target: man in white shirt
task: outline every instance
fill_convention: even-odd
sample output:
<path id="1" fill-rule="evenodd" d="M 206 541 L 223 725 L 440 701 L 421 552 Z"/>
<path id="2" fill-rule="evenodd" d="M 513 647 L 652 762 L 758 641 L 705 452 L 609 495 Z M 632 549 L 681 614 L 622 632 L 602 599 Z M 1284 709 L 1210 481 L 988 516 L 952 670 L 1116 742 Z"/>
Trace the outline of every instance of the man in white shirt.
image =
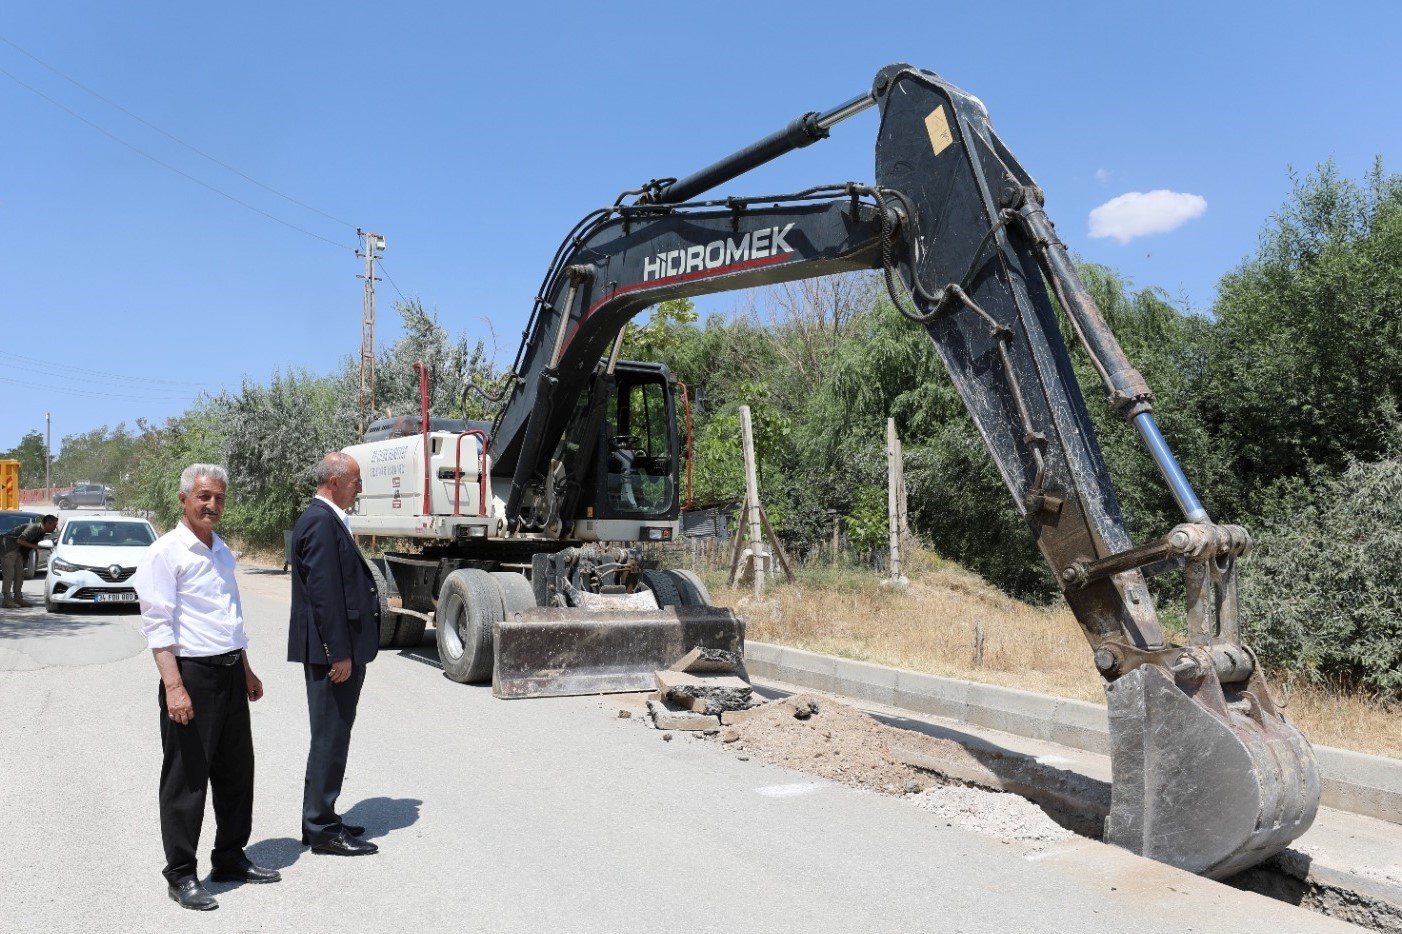
<path id="1" fill-rule="evenodd" d="M 254 776 L 254 759 L 248 703 L 263 696 L 262 684 L 250 666 L 233 554 L 213 531 L 225 507 L 228 473 L 217 465 L 193 464 L 182 473 L 179 494 L 184 518 L 149 549 L 132 579 L 141 604 L 143 628 L 161 678 L 159 697 L 163 760 L 159 789 L 159 808 L 169 896 L 183 907 L 198 910 L 217 909 L 217 903 L 199 881 L 196 855 L 208 788 L 212 790 L 217 833 L 211 855 L 211 880 L 264 883 L 280 881 L 280 873 L 254 865 L 243 852 L 251 835 Z"/>

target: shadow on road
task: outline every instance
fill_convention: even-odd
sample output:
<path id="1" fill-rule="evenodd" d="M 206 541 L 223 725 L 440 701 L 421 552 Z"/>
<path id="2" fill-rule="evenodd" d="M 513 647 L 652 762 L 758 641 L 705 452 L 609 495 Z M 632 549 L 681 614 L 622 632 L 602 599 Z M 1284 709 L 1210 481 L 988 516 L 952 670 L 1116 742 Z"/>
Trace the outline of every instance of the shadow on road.
<path id="1" fill-rule="evenodd" d="M 436 640 L 431 632 L 426 632 L 419 646 L 400 649 L 397 653 L 400 657 L 412 660 L 441 670 L 443 666 L 439 658 Z"/>
<path id="2" fill-rule="evenodd" d="M 368 840 L 384 836 L 411 826 L 419 820 L 422 800 L 376 797 L 362 800 L 349 809 L 343 816 L 348 823 L 365 826 L 366 830 L 362 838 Z M 303 846 L 297 837 L 277 837 L 259 841 L 248 846 L 245 851 L 247 858 L 257 865 L 282 871 L 295 864 L 310 849 Z M 236 882 L 221 883 L 205 880 L 206 887 L 216 895 L 244 884 Z"/>
<path id="3" fill-rule="evenodd" d="M 41 606 L 17 610 L 5 610 L 0 616 L 0 639 L 26 639 L 48 636 L 79 636 L 110 624 L 114 617 L 128 617 L 139 615 L 139 607 L 134 604 L 127 605 L 98 606 L 62 613 L 46 613 Z"/>
<path id="4" fill-rule="evenodd" d="M 418 799 L 403 799 L 384 797 L 376 797 L 362 800 L 347 811 L 343 816 L 348 822 L 364 826 L 366 830 L 362 838 L 367 840 L 374 839 L 411 826 L 419 820 L 422 801 Z"/>

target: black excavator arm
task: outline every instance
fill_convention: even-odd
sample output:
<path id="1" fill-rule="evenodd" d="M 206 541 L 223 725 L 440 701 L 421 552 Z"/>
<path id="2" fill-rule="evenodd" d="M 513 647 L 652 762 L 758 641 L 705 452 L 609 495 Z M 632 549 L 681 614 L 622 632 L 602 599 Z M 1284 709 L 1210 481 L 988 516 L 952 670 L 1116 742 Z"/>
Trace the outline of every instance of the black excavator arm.
<path id="1" fill-rule="evenodd" d="M 881 269 L 898 310 L 928 332 L 1090 644 L 1109 699 L 1114 778 L 1108 840 L 1173 865 L 1220 877 L 1263 860 L 1309 828 L 1318 804 L 1318 773 L 1308 744 L 1275 707 L 1253 654 L 1238 641 L 1235 562 L 1250 548 L 1244 529 L 1211 523 L 1152 419 L 1152 392 L 1125 357 L 1079 278 L 1045 211 L 1042 192 L 994 133 L 982 103 L 931 72 L 895 64 L 878 72 L 871 91 L 827 112 L 805 114 L 778 132 L 684 179 L 648 183 L 631 205 L 620 202 L 585 219 L 562 245 L 541 292 L 514 369 L 519 377 L 492 433 L 493 472 L 514 478 L 506 514 L 510 523 L 527 507 L 523 502 L 555 468 L 577 399 L 588 390 L 634 314 L 663 300 L 861 269 Z M 1158 541 L 1135 547 L 1130 540 L 1061 336 L 1057 314 L 1064 315 L 1100 373 L 1111 407 L 1137 428 L 1185 516 Z M 826 186 L 783 196 L 688 201 L 763 162 L 823 138 L 836 123 L 874 104 L 880 111 L 875 183 Z M 1166 642 L 1140 569 L 1168 557 L 1185 564 L 1189 628 L 1187 647 Z"/>

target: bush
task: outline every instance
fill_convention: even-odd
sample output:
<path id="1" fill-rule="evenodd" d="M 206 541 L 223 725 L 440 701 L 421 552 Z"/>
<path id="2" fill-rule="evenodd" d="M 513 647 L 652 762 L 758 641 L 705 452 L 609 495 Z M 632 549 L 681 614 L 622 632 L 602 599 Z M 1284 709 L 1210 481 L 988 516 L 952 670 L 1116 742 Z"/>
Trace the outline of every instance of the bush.
<path id="1" fill-rule="evenodd" d="M 973 424 L 951 422 L 931 446 L 907 449 L 905 468 L 911 528 L 921 541 L 1016 597 L 1044 604 L 1060 593 L 1026 521 L 1022 518 Z"/>
<path id="2" fill-rule="evenodd" d="M 1402 457 L 1394 456 L 1380 461 L 1352 463 L 1342 475 L 1307 485 L 1301 482 L 1278 484 L 1274 491 L 1275 507 L 1258 531 L 1256 548 L 1243 567 L 1241 591 L 1244 634 L 1268 667 L 1298 673 L 1314 681 L 1336 682 L 1402 698 L 1402 497 Z"/>

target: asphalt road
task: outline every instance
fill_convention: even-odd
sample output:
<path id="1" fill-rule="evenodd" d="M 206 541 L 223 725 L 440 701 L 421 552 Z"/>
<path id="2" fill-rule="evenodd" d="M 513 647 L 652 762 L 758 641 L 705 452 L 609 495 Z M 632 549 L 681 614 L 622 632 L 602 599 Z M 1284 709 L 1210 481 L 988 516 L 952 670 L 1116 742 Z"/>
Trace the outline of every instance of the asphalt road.
<path id="1" fill-rule="evenodd" d="M 300 667 L 283 661 L 289 582 L 279 572 L 244 568 L 241 573 L 253 663 L 268 693 L 252 710 L 259 769 L 251 857 L 284 873 L 278 885 L 209 884 L 222 907 L 202 915 L 180 909 L 165 895 L 155 801 L 159 756 L 155 668 L 130 614 L 49 615 L 39 607 L 0 615 L 0 931 L 360 931 L 621 932 L 1139 932 L 1344 931 L 1357 929 L 1278 902 L 1224 887 L 1090 841 L 1075 840 L 1038 853 L 952 827 L 899 798 L 866 793 L 735 756 L 719 745 L 677 733 L 669 743 L 643 722 L 638 697 L 497 701 L 487 688 L 454 685 L 433 665 L 434 649 L 381 654 L 368 675 L 341 806 L 382 848 L 378 855 L 351 859 L 313 855 L 297 842 L 307 727 Z M 212 817 L 207 817 L 202 860 L 212 839 Z"/>

